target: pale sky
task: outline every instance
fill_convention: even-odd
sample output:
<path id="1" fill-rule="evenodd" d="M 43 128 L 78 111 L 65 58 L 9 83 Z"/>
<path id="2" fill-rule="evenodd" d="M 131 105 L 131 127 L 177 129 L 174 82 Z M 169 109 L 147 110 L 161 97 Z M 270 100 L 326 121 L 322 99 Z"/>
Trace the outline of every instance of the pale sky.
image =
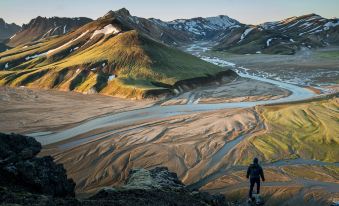
<path id="1" fill-rule="evenodd" d="M 268 21 L 280 20 L 289 17 L 312 13 L 316 13 L 326 18 L 339 17 L 339 0 L 0 0 L 0 18 L 3 18 L 6 22 L 10 23 L 14 22 L 18 24 L 27 23 L 33 18 L 39 16 L 52 17 L 50 16 L 71 17 L 88 17 L 95 19 L 102 16 L 110 10 L 117 10 L 123 7 L 127 8 L 133 15 L 143 17 L 153 17 L 165 20 L 171 20 L 181 18 L 185 18 L 214 16 L 223 14 L 235 19 L 243 23 L 252 24 L 256 24 Z"/>

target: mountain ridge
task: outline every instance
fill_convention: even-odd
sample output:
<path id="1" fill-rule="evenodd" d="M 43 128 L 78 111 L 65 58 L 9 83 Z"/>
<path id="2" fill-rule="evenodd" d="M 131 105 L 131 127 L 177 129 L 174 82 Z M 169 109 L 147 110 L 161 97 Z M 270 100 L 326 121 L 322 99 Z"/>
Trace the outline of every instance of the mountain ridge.
<path id="1" fill-rule="evenodd" d="M 207 38 L 212 38 L 217 36 L 230 30 L 234 27 L 237 27 L 241 25 L 238 21 L 229 17 L 224 15 L 220 15 L 215 17 L 210 17 L 206 18 L 198 17 L 190 19 L 179 19 L 171 21 L 163 21 L 159 19 L 151 18 L 145 18 L 134 16 L 132 16 L 128 10 L 124 8 L 116 11 L 110 11 L 104 16 L 113 16 L 119 19 L 127 25 L 137 29 L 142 32 L 146 34 L 152 38 L 158 41 L 168 44 L 172 46 L 177 46 L 180 44 L 184 44 L 191 43 L 198 40 L 203 40 Z"/>
<path id="2" fill-rule="evenodd" d="M 0 18 L 0 43 L 4 40 L 12 37 L 15 33 L 21 29 L 22 28 L 18 25 L 14 23 L 6 23 L 4 19 Z M 1 53 L 1 49 L 0 51 Z"/>
<path id="3" fill-rule="evenodd" d="M 226 50 L 233 53 L 248 54 L 262 53 L 273 54 L 293 54 L 302 48 L 306 48 L 310 49 L 314 48 L 325 47 L 331 45 L 339 45 L 339 19 L 335 18 L 331 19 L 327 19 L 315 14 L 309 14 L 296 17 L 292 17 L 281 20 L 282 21 L 268 22 L 257 25 L 246 25 L 245 27 L 232 32 L 223 39 L 215 48 L 217 50 Z"/>
<path id="4" fill-rule="evenodd" d="M 84 17 L 69 18 L 65 17 L 51 17 L 49 18 L 39 16 L 29 21 L 31 22 L 22 25 L 21 30 L 16 33 L 12 38 L 8 39 L 6 43 L 9 46 L 14 47 L 23 44 L 28 43 L 42 39 L 54 36 L 62 35 L 74 30 L 74 29 L 78 28 L 83 25 L 92 21 L 91 19 Z"/>
<path id="5" fill-rule="evenodd" d="M 136 28 L 119 14 L 110 12 L 109 13 L 67 34 L 58 37 L 39 41 L 31 45 L 21 46 L 0 54 L 0 67 L 3 71 L 0 75 L 0 84 L 14 86 L 25 86 L 41 88 L 52 88 L 69 91 L 76 91 L 84 93 L 101 93 L 107 95 L 132 98 L 142 98 L 181 92 L 198 85 L 196 79 L 191 82 L 182 80 L 201 78 L 201 82 L 222 81 L 218 74 L 222 74 L 233 78 L 234 74 L 177 49 L 166 45 L 149 37 L 148 33 L 144 34 L 142 28 Z"/>

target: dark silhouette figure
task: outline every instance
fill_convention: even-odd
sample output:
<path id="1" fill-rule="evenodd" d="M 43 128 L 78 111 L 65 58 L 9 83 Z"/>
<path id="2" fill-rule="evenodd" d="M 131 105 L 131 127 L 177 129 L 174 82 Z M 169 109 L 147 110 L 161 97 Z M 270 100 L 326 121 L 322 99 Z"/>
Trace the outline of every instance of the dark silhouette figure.
<path id="1" fill-rule="evenodd" d="M 258 158 L 254 158 L 253 163 L 248 168 L 246 177 L 249 178 L 250 178 L 250 184 L 249 197 L 252 201 L 253 200 L 252 193 L 253 193 L 253 189 L 255 184 L 257 185 L 257 194 L 261 193 L 260 192 L 260 176 L 263 182 L 264 181 L 265 181 L 264 173 L 262 168 L 259 164 L 258 162 Z"/>

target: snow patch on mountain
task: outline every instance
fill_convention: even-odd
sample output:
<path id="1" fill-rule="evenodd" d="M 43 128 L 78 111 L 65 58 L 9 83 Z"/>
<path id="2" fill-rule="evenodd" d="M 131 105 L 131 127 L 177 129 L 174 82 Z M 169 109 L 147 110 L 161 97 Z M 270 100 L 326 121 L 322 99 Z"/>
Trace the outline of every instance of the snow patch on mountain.
<path id="1" fill-rule="evenodd" d="M 300 23 L 300 21 L 296 21 L 296 22 L 292 24 L 287 26 L 286 29 L 292 28 L 293 27 Z"/>
<path id="2" fill-rule="evenodd" d="M 249 28 L 245 30 L 243 34 L 242 34 L 238 43 L 242 41 L 244 38 L 245 40 L 245 37 L 255 28 Z"/>
<path id="3" fill-rule="evenodd" d="M 202 56 L 204 57 L 201 57 L 202 60 L 212 63 L 219 66 L 227 66 L 234 67 L 237 65 L 234 63 L 223 60 L 213 57 L 214 58 L 210 57 Z"/>
<path id="4" fill-rule="evenodd" d="M 62 45 L 61 46 L 54 49 L 48 51 L 47 54 L 50 54 L 58 50 L 62 49 L 62 48 L 67 46 L 81 38 L 86 35 L 89 31 L 87 29 L 87 31 L 83 33 L 79 36 L 77 38 L 73 39 L 66 43 Z"/>
<path id="5" fill-rule="evenodd" d="M 152 18 L 150 19 L 149 20 L 158 25 L 163 27 L 167 27 L 169 25 L 159 19 Z"/>
<path id="6" fill-rule="evenodd" d="M 46 32 L 42 37 L 43 38 L 44 38 L 50 34 L 53 28 L 52 28 Z"/>
<path id="7" fill-rule="evenodd" d="M 17 35 L 15 33 L 14 35 L 9 38 L 12 39 Z"/>
<path id="8" fill-rule="evenodd" d="M 226 16 L 220 15 L 221 16 L 202 18 L 201 17 L 190 19 L 179 19 L 167 22 L 164 22 L 158 19 L 151 18 L 149 20 L 156 24 L 160 26 L 169 28 L 177 30 L 189 32 L 195 35 L 202 36 L 206 36 L 208 32 L 220 31 L 229 29 L 239 27 L 239 22 Z"/>
<path id="9" fill-rule="evenodd" d="M 317 15 L 316 15 L 314 16 L 313 16 L 307 19 L 307 21 L 312 21 L 317 20 L 323 18 Z"/>
<path id="10" fill-rule="evenodd" d="M 112 34 L 116 34 L 120 32 L 121 30 L 119 28 L 115 27 L 111 24 L 108 25 L 103 28 L 104 29 L 97 30 L 94 32 L 90 39 L 95 38 L 93 37 L 99 34 L 103 34 L 105 35 Z"/>
<path id="11" fill-rule="evenodd" d="M 307 28 L 313 25 L 314 24 L 310 22 L 306 22 L 301 25 L 299 27 Z"/>
<path id="12" fill-rule="evenodd" d="M 312 32 L 320 28 L 321 27 L 323 26 L 318 26 L 306 32 L 308 33 Z"/>
<path id="13" fill-rule="evenodd" d="M 110 75 L 108 79 L 108 81 L 112 81 L 116 76 L 114 75 Z"/>
<path id="14" fill-rule="evenodd" d="M 269 38 L 271 39 L 268 39 L 266 43 L 267 47 L 269 47 L 271 42 L 273 39 L 274 38 Z"/>
<path id="15" fill-rule="evenodd" d="M 339 20 L 336 21 L 338 22 L 333 23 L 335 22 L 328 22 L 325 24 L 324 25 L 324 29 L 327 30 L 332 27 L 334 27 L 339 26 Z"/>
<path id="16" fill-rule="evenodd" d="M 25 60 L 27 61 L 28 60 L 37 58 L 42 56 L 46 56 L 47 54 L 47 52 L 39 54 L 38 54 L 31 56 L 26 57 Z"/>
<path id="17" fill-rule="evenodd" d="M 228 27 L 233 26 L 238 23 L 237 22 L 230 18 L 226 16 L 220 16 L 216 17 L 207 17 L 206 19 L 209 23 L 210 24 L 215 26 L 214 29 L 225 28 L 230 28 Z"/>

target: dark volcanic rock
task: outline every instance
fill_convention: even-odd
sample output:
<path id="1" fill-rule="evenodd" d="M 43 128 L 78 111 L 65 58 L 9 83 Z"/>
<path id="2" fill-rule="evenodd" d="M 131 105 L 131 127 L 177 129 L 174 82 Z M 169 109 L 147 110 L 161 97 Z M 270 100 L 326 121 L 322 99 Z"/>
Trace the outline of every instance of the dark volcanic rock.
<path id="1" fill-rule="evenodd" d="M 131 170 L 126 185 L 120 188 L 107 188 L 100 191 L 89 199 L 82 202 L 85 205 L 90 205 L 96 201 L 100 201 L 100 205 L 122 205 L 126 206 L 133 205 L 144 205 L 165 206 L 176 205 L 189 206 L 212 205 L 217 206 L 226 205 L 225 197 L 221 195 L 211 195 L 208 193 L 204 193 L 187 189 L 184 184 L 180 181 L 175 173 L 171 172 L 165 167 L 158 167 L 150 170 L 140 169 Z"/>
<path id="2" fill-rule="evenodd" d="M 74 198 L 55 198 L 53 197 L 40 194 L 32 193 L 22 190 L 15 190 L 4 187 L 0 187 L 0 205 L 3 206 L 57 206 L 76 206 L 80 205 L 80 202 Z"/>
<path id="3" fill-rule="evenodd" d="M 208 193 L 190 190 L 179 180 L 176 173 L 171 172 L 165 167 L 158 167 L 150 170 L 142 169 L 137 169 L 131 170 L 125 185 L 120 188 L 107 188 L 103 189 L 88 199 L 78 199 L 74 198 L 74 189 L 75 185 L 72 180 L 67 179 L 66 172 L 62 165 L 55 164 L 52 157 L 35 157 L 41 151 L 41 145 L 33 138 L 15 134 L 8 135 L 0 133 L 0 205 L 22 205 L 51 206 L 132 206 L 136 205 L 141 206 L 145 205 L 150 206 L 204 206 L 208 205 L 215 206 L 219 206 L 226 205 L 225 197 L 221 195 L 211 195 Z"/>
<path id="4" fill-rule="evenodd" d="M 35 157 L 35 155 L 39 153 L 41 149 L 41 144 L 37 142 L 34 138 L 13 134 L 8 135 L 0 133 L 0 186 L 11 189 L 16 188 L 14 189 L 20 188 L 27 192 L 44 194 L 59 197 L 74 196 L 74 191 L 75 183 L 67 178 L 66 172 L 62 165 L 58 165 L 54 162 L 52 157 Z"/>
<path id="5" fill-rule="evenodd" d="M 32 158 L 41 151 L 41 144 L 38 142 L 33 138 L 15 134 L 8 135 L 0 133 L 0 160 L 1 164 L 5 164 L 17 162 L 23 160 Z"/>

